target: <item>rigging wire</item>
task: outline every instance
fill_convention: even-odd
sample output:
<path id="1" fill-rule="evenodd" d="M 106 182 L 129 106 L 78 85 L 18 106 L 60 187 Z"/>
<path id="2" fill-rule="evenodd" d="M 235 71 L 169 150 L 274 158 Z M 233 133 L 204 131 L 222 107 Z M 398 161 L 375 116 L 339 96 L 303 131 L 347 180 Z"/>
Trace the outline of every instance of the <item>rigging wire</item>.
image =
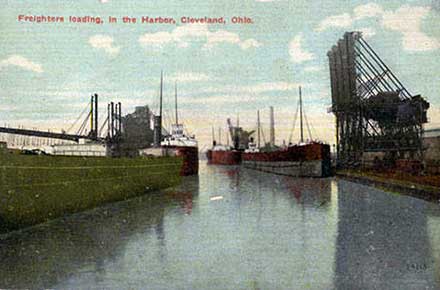
<path id="1" fill-rule="evenodd" d="M 313 139 L 309 124 L 307 117 L 307 114 L 306 116 L 305 111 L 303 111 L 304 118 L 306 123 L 306 125 L 309 135 L 310 141 L 314 140 Z"/>
<path id="2" fill-rule="evenodd" d="M 98 135 L 99 136 L 103 135 L 102 134 L 102 132 L 105 126 L 108 122 L 109 119 L 107 115 L 107 118 L 106 118 L 98 132 L 99 132 Z"/>
<path id="3" fill-rule="evenodd" d="M 89 120 L 90 115 L 91 117 L 91 112 L 89 112 L 89 113 L 83 122 L 76 134 L 78 135 L 82 135 L 83 131 L 85 128 Z"/>
<path id="4" fill-rule="evenodd" d="M 297 119 L 299 110 L 299 99 L 298 101 L 295 115 L 294 117 L 292 129 L 289 136 L 289 145 L 292 141 L 293 133 L 294 133 Z"/>
<path id="5" fill-rule="evenodd" d="M 73 128 L 76 124 L 82 117 L 85 113 L 86 111 L 90 109 L 90 102 L 88 102 L 86 106 L 82 112 L 81 112 L 79 116 L 75 121 L 69 128 L 66 132 L 68 132 L 73 129 Z"/>

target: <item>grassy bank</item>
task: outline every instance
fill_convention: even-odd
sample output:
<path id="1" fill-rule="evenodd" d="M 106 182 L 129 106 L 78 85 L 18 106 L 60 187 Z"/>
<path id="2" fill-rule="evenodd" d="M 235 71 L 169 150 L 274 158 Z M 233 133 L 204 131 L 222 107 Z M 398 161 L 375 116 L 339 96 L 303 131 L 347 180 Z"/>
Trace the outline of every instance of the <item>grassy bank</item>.
<path id="1" fill-rule="evenodd" d="M 395 172 L 378 172 L 372 171 L 350 170 L 338 170 L 336 173 L 337 176 L 345 178 L 389 190 L 396 191 L 400 193 L 410 195 L 427 200 L 434 201 L 438 201 L 440 198 L 440 176 L 436 175 L 420 176 L 410 175 L 405 173 Z"/>
<path id="2" fill-rule="evenodd" d="M 122 200 L 148 192 L 176 185 L 180 180 L 179 172 L 182 165 L 182 159 L 174 157 L 152 158 L 114 158 L 92 157 L 43 156 L 7 154 L 0 154 L 0 219 L 9 226 L 19 227 L 38 223 L 70 213 L 81 211 L 108 202 Z"/>

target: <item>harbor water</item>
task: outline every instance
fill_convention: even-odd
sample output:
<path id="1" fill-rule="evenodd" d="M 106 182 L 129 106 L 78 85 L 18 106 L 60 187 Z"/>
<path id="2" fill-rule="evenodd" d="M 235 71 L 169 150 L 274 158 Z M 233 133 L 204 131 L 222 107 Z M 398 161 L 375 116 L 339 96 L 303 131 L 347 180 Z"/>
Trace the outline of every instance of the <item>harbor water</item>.
<path id="1" fill-rule="evenodd" d="M 199 177 L 185 177 L 179 187 L 112 204 L 0 236 L 0 288 L 111 289 L 440 289 L 440 205 L 335 178 L 296 178 L 273 175 L 239 167 L 213 166 L 201 162 Z"/>

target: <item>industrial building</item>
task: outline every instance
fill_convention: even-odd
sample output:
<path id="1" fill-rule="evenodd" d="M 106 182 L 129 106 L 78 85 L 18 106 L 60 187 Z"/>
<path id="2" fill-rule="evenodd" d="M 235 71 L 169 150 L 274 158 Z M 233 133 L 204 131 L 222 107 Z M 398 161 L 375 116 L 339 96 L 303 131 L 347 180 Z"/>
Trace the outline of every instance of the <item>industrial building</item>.
<path id="1" fill-rule="evenodd" d="M 153 115 L 151 111 L 148 106 L 137 106 L 134 112 L 122 117 L 122 139 L 121 148 L 125 155 L 134 155 L 138 154 L 138 150 L 142 148 L 150 147 L 153 142 L 153 131 L 151 127 L 151 120 Z"/>

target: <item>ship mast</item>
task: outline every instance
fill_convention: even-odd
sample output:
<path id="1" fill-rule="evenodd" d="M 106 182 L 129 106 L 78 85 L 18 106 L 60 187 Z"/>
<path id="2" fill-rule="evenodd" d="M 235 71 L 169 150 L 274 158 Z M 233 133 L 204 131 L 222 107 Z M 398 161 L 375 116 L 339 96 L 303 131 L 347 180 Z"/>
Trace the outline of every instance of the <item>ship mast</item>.
<path id="1" fill-rule="evenodd" d="M 215 147 L 216 144 L 215 136 L 214 129 L 214 125 L 212 128 L 212 142 Z"/>
<path id="2" fill-rule="evenodd" d="M 218 134 L 219 138 L 218 136 L 219 140 L 219 144 L 223 144 L 221 142 L 221 127 L 219 127 L 218 130 Z"/>
<path id="3" fill-rule="evenodd" d="M 161 71 L 160 91 L 160 99 L 159 110 L 159 114 L 158 116 L 154 116 L 154 146 L 156 147 L 160 147 L 160 144 L 162 140 L 162 107 L 163 87 L 163 71 Z"/>
<path id="4" fill-rule="evenodd" d="M 178 111 L 177 96 L 177 81 L 175 84 L 175 115 L 176 125 L 180 124 L 178 122 Z"/>
<path id="5" fill-rule="evenodd" d="M 299 86 L 299 97 L 300 113 L 300 138 L 301 136 L 300 141 L 302 143 L 304 142 L 303 131 L 303 114 L 302 101 L 302 97 L 301 86 Z"/>
<path id="6" fill-rule="evenodd" d="M 260 121 L 260 113 L 258 109 L 257 112 L 257 133 L 258 131 L 257 138 L 257 148 L 260 148 L 260 136 L 261 132 Z"/>
<path id="7" fill-rule="evenodd" d="M 161 75 L 160 88 L 160 102 L 159 113 L 159 117 L 162 118 L 162 106 L 163 90 L 163 71 L 161 71 Z"/>

